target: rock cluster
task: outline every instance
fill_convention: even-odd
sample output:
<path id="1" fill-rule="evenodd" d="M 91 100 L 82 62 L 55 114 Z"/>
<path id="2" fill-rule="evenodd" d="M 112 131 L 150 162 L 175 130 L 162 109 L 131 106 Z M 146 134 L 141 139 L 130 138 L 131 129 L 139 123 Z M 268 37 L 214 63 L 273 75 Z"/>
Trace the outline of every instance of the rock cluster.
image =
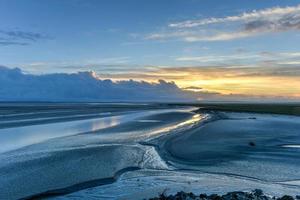
<path id="1" fill-rule="evenodd" d="M 255 189 L 254 191 L 250 192 L 243 192 L 239 191 L 235 192 L 230 192 L 226 194 L 222 195 L 213 194 L 209 195 L 205 194 L 196 195 L 192 193 L 180 192 L 174 195 L 170 195 L 168 196 L 163 193 L 158 197 L 152 198 L 148 200 L 296 200 L 300 200 L 300 196 L 293 197 L 288 195 L 285 195 L 281 197 L 272 197 L 264 195 L 263 191 L 259 189 Z"/>

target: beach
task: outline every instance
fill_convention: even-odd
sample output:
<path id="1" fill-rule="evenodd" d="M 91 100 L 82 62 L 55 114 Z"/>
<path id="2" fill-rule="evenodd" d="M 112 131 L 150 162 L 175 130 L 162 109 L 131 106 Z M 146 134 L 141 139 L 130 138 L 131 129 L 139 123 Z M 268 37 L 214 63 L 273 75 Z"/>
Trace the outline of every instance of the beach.
<path id="1" fill-rule="evenodd" d="M 300 162 L 299 152 L 300 136 L 300 120 L 298 116 L 241 112 L 207 111 L 202 110 L 195 106 L 183 106 L 163 104 L 138 104 L 134 105 L 120 104 L 81 104 L 71 107 L 62 105 L 44 104 L 38 110 L 27 105 L 21 105 L 24 111 L 20 113 L 15 112 L 17 106 L 12 107 L 10 111 L 1 111 L 1 122 L 2 126 L 0 130 L 1 143 L 0 154 L 0 199 L 30 199 L 34 198 L 51 199 L 143 199 L 156 197 L 163 192 L 167 194 L 175 194 L 179 191 L 213 194 L 214 193 L 223 194 L 234 191 L 240 191 L 249 192 L 257 188 L 262 189 L 266 194 L 279 197 L 286 194 L 294 196 L 299 195 L 300 187 L 300 173 L 298 169 Z M 60 115 L 54 115 L 58 108 Z M 74 118 L 74 111 L 79 118 Z M 55 106 L 56 110 L 48 108 Z"/>

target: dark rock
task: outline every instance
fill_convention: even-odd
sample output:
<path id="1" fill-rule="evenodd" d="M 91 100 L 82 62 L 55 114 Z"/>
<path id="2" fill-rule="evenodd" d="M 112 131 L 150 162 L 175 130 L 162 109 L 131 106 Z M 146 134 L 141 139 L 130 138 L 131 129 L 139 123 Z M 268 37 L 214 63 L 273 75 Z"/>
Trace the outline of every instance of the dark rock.
<path id="1" fill-rule="evenodd" d="M 222 196 L 222 199 L 225 200 L 244 200 L 253 199 L 253 195 L 249 193 L 241 192 L 232 192 L 228 193 Z"/>
<path id="2" fill-rule="evenodd" d="M 178 192 L 175 196 L 179 198 L 180 199 L 184 199 L 188 196 L 187 195 L 185 192 L 181 191 L 182 192 Z"/>
<path id="3" fill-rule="evenodd" d="M 255 189 L 253 192 L 254 195 L 257 196 L 262 196 L 263 195 L 263 191 L 260 189 Z"/>
<path id="4" fill-rule="evenodd" d="M 238 191 L 234 192 L 230 192 L 221 196 L 216 194 L 212 194 L 208 196 L 207 194 L 201 194 L 198 196 L 192 193 L 188 193 L 181 191 L 174 195 L 168 195 L 170 196 L 165 195 L 165 191 L 158 197 L 156 197 L 149 200 L 293 200 L 295 199 L 291 196 L 286 195 L 280 198 L 272 197 L 267 196 L 263 194 L 263 191 L 259 189 L 255 189 L 254 191 L 250 192 L 244 192 Z M 296 200 L 300 200 L 300 196 L 296 196 Z"/>
<path id="5" fill-rule="evenodd" d="M 277 199 L 280 200 L 294 200 L 294 198 L 293 197 L 288 195 L 284 195 L 283 197 Z"/>
<path id="6" fill-rule="evenodd" d="M 256 144 L 255 143 L 251 141 L 251 142 L 248 143 L 250 147 L 251 146 L 256 146 Z"/>
<path id="7" fill-rule="evenodd" d="M 211 194 L 209 197 L 208 195 L 208 199 L 213 200 L 222 200 L 222 199 L 219 195 L 215 194 Z"/>
<path id="8" fill-rule="evenodd" d="M 167 200 L 175 200 L 175 196 L 171 195 L 167 197 Z"/>

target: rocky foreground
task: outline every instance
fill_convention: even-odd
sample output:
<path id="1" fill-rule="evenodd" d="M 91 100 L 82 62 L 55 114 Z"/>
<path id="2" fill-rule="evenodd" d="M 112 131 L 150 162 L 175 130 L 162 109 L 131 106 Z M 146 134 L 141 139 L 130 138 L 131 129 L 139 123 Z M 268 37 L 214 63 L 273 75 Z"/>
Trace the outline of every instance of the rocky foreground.
<path id="1" fill-rule="evenodd" d="M 209 195 L 204 194 L 196 195 L 192 193 L 180 192 L 179 192 L 175 195 L 166 195 L 163 193 L 158 197 L 152 198 L 148 200 L 300 200 L 300 196 L 293 197 L 288 195 L 285 195 L 281 197 L 273 197 L 265 195 L 262 190 L 258 189 L 257 189 L 251 192 L 239 192 L 241 191 L 234 192 L 230 192 L 226 194 L 222 195 L 213 194 Z"/>

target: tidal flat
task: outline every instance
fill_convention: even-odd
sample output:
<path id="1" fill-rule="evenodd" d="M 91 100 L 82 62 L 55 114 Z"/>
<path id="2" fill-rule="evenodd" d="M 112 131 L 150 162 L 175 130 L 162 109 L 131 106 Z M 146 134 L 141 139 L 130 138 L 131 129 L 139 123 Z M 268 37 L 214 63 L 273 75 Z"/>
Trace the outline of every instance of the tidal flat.
<path id="1" fill-rule="evenodd" d="M 230 109 L 211 109 L 202 105 L 166 104 L 124 104 L 82 103 L 75 104 L 61 103 L 31 103 L 17 104 L 9 103 L 0 105 L 0 199 L 144 199 L 156 197 L 163 193 L 167 195 L 175 194 L 179 191 L 211 194 L 215 193 L 222 194 L 233 191 L 249 192 L 257 188 L 261 189 L 268 195 L 279 197 L 287 194 L 295 197 L 300 192 L 300 131 L 300 117 L 283 113 L 257 112 L 251 106 L 251 110 Z"/>

